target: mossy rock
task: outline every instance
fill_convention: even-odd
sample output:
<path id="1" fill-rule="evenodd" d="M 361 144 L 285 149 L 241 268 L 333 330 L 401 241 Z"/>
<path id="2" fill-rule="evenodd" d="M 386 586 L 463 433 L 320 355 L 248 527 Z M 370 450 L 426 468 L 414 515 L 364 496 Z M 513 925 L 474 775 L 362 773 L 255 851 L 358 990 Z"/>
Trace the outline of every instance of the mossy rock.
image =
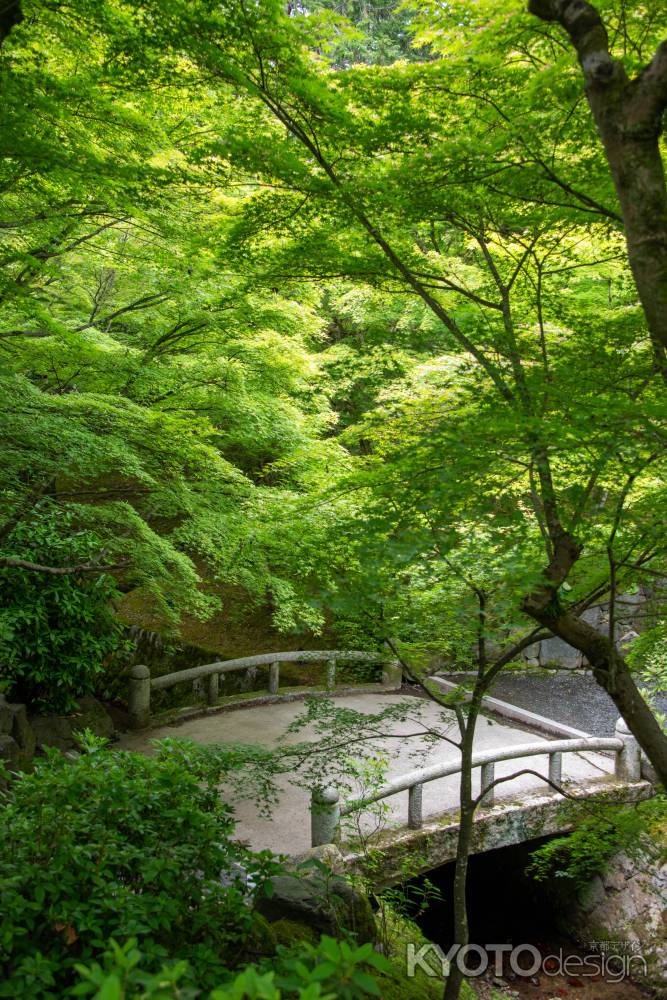
<path id="1" fill-rule="evenodd" d="M 285 919 L 281 919 L 269 925 L 274 933 L 277 944 L 289 948 L 296 944 L 304 942 L 314 945 L 318 943 L 319 936 L 312 927 L 294 920 Z"/>
<path id="2" fill-rule="evenodd" d="M 273 925 L 259 913 L 253 912 L 251 926 L 238 955 L 234 956 L 233 966 L 257 962 L 263 959 L 272 957 L 276 954 L 277 940 Z"/>
<path id="3" fill-rule="evenodd" d="M 416 968 L 414 977 L 407 977 L 406 953 L 409 943 L 418 948 L 430 942 L 415 922 L 399 914 L 384 902 L 385 914 L 385 925 L 390 951 L 387 956 L 392 970 L 374 976 L 377 980 L 383 1000 L 441 1000 L 445 983 L 440 976 L 429 976 L 420 968 Z M 461 989 L 460 1000 L 477 1000 L 477 995 L 469 984 L 464 982 Z"/>
<path id="4" fill-rule="evenodd" d="M 359 943 L 374 942 L 377 938 L 375 919 L 368 898 L 356 890 L 344 879 L 336 876 L 326 876 L 318 874 L 301 877 L 291 875 L 277 876 L 271 879 L 271 895 L 259 898 L 255 904 L 256 910 L 273 923 L 283 920 L 305 923 L 318 933 L 338 937 L 347 932 L 353 934 Z"/>
<path id="5" fill-rule="evenodd" d="M 73 734 L 88 728 L 96 735 L 107 738 L 113 734 L 114 728 L 113 720 L 103 705 L 92 696 L 87 695 L 81 698 L 74 712 L 68 715 L 31 716 L 29 720 L 38 748 L 47 746 L 66 751 L 76 749 L 77 742 Z"/>

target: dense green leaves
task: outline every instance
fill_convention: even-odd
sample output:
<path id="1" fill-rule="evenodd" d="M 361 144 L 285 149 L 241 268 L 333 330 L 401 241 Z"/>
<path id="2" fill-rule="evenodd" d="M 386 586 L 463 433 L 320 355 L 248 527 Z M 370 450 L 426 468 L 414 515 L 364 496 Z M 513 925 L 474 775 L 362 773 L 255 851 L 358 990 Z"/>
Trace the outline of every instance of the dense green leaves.
<path id="1" fill-rule="evenodd" d="M 2 690 L 13 701 L 27 702 L 37 710 L 65 713 L 73 709 L 78 696 L 91 693 L 109 661 L 120 649 L 120 627 L 111 610 L 111 603 L 118 594 L 111 576 L 85 571 L 62 575 L 40 574 L 21 567 L 0 568 L 0 657 L 3 663 Z M 86 566 L 99 555 L 101 540 L 91 531 L 74 531 L 71 516 L 57 513 L 44 502 L 30 517 L 16 526 L 7 539 L 7 549 L 19 552 L 25 560 L 34 555 L 36 559 L 65 566 Z"/>
<path id="2" fill-rule="evenodd" d="M 564 533 L 574 535 L 586 555 L 567 569 L 569 591 L 556 591 L 572 614 L 611 590 L 655 578 L 662 557 L 664 394 L 625 257 L 618 206 L 569 51 L 557 32 L 495 0 L 474 8 L 417 3 L 387 13 L 372 5 L 287 10 L 278 4 L 109 2 L 96 7 L 81 3 L 81 23 L 71 32 L 70 13 L 34 5 L 34 19 L 17 26 L 2 51 L 11 153 L 5 164 L 7 247 L 2 263 L 8 454 L 3 495 L 6 523 L 25 517 L 44 493 L 100 537 L 106 557 L 131 561 L 118 583 L 143 595 L 163 620 L 210 613 L 220 581 L 239 585 L 259 603 L 269 598 L 279 628 L 322 628 L 330 611 L 376 639 L 389 630 L 413 641 L 430 633 L 465 660 L 471 583 L 491 596 L 486 627 L 502 644 L 533 626 L 523 609 Z M 630 64 L 643 58 L 665 26 L 653 8 L 645 32 L 633 15 L 604 9 Z M 405 45 L 402 20 L 415 32 L 418 59 L 390 61 Z M 39 125 L 50 106 L 56 133 Z M 346 30 L 339 15 L 350 16 L 358 34 Z M 37 147 L 17 141 L 21 134 L 36 136 Z"/>
<path id="3" fill-rule="evenodd" d="M 0 996 L 58 997 L 76 980 L 75 965 L 102 955 L 111 936 L 121 941 L 134 935 L 144 952 L 145 971 L 157 971 L 167 957 L 190 961 L 195 983 L 212 986 L 223 977 L 226 969 L 242 960 L 244 944 L 253 932 L 253 917 L 245 899 L 247 877 L 259 885 L 273 866 L 266 858 L 251 855 L 231 839 L 234 824 L 229 810 L 223 803 L 205 765 L 199 766 L 196 751 L 172 753 L 167 746 L 155 757 L 96 749 L 72 761 L 54 750 L 32 773 L 14 782 L 0 809 L 0 891 L 3 903 L 0 919 Z M 219 759 L 214 780 L 235 767 L 231 759 L 224 769 Z"/>

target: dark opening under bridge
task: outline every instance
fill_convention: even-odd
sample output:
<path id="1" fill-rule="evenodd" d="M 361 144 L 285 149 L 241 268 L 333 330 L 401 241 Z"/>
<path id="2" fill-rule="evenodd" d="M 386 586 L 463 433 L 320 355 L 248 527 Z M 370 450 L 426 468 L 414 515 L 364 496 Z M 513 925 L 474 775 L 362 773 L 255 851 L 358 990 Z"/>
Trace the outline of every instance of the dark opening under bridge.
<path id="1" fill-rule="evenodd" d="M 306 695 L 336 697 L 338 703 L 366 714 L 376 713 L 391 703 L 412 701 L 425 725 L 456 728 L 454 714 L 427 700 L 399 693 L 401 680 L 399 665 L 380 653 L 325 650 L 272 653 L 209 664 L 151 679 L 147 667 L 133 667 L 130 679 L 130 718 L 135 730 L 121 741 L 124 748 L 149 751 L 149 740 L 173 735 L 206 744 L 236 742 L 275 746 L 302 707 L 299 701 Z M 336 787 L 309 789 L 287 776 L 278 779 L 279 801 L 270 820 L 261 816 L 253 800 L 225 796 L 236 809 L 238 835 L 256 849 L 267 848 L 285 854 L 300 855 L 314 847 L 326 853 L 334 842 L 341 855 L 337 862 L 351 868 L 364 865 L 354 834 L 373 832 L 373 844 L 383 853 L 383 883 L 399 877 L 403 857 L 418 852 L 424 872 L 450 860 L 455 854 L 460 756 L 457 749 L 447 742 L 420 746 L 410 722 L 391 722 L 372 747 L 389 758 L 387 781 L 380 787 L 345 799 Z M 475 825 L 473 851 L 483 851 L 565 831 L 577 821 L 577 805 L 604 799 L 632 801 L 651 795 L 651 784 L 643 780 L 640 749 L 621 721 L 614 736 L 597 738 L 489 698 L 478 724 L 474 762 L 478 794 L 482 796 Z M 206 684 L 206 705 L 197 704 L 151 719 L 151 692 L 182 684 L 202 684 Z M 256 670 L 267 667 L 266 687 L 240 700 L 221 696 L 220 679 L 230 672 Z M 324 683 L 318 687 L 280 688 L 281 663 L 325 664 Z M 337 686 L 337 664 L 343 662 L 375 662 L 381 666 L 381 680 L 374 684 Z M 381 822 L 373 808 L 378 803 L 386 804 Z M 419 752 L 422 766 L 414 768 L 414 753 Z M 287 742 L 311 737 L 307 730 Z M 492 788 L 494 780 L 517 776 Z M 454 686 L 439 680 L 445 693 Z M 565 797 L 552 786 L 564 787 Z"/>

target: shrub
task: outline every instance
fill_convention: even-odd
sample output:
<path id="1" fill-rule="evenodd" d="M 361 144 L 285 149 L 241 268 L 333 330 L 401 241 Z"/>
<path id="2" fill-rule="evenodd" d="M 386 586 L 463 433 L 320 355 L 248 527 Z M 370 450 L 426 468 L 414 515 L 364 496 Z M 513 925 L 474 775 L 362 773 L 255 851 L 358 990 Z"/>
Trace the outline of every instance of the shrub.
<path id="1" fill-rule="evenodd" d="M 667 815 L 667 801 L 664 795 L 657 795 L 650 799 L 627 808 L 614 805 L 597 807 L 598 811 L 581 819 L 572 833 L 550 840 L 532 853 L 526 872 L 538 882 L 553 878 L 564 879 L 576 888 L 582 888 L 596 875 L 602 873 L 613 856 L 622 851 L 637 859 L 646 858 L 647 852 L 655 855 L 655 860 L 664 863 L 666 854 L 664 832 Z"/>
<path id="2" fill-rule="evenodd" d="M 37 711 L 66 713 L 74 708 L 78 697 L 91 692 L 107 658 L 122 646 L 121 631 L 110 609 L 110 602 L 118 593 L 114 579 L 105 574 L 56 575 L 13 567 L 0 568 L 0 661 L 5 691 L 13 700 L 25 702 Z M 61 566 L 85 564 L 99 555 L 102 544 L 93 532 L 76 530 L 71 516 L 43 506 L 29 519 L 16 526 L 4 546 L 7 553 L 43 565 Z"/>
<path id="3" fill-rule="evenodd" d="M 253 936 L 254 918 L 245 898 L 242 869 L 259 885 L 277 867 L 263 855 L 253 855 L 230 839 L 234 825 L 229 810 L 220 800 L 213 770 L 202 766 L 194 747 L 190 757 L 183 743 L 173 753 L 167 743 L 154 758 L 121 751 L 96 750 L 94 741 L 90 752 L 72 760 L 54 751 L 36 764 L 35 773 L 18 778 L 6 793 L 0 824 L 0 997 L 61 997 L 75 979 L 75 964 L 94 961 L 105 952 L 109 939 L 137 938 L 147 972 L 156 972 L 167 958 L 186 961 L 199 986 L 219 984 L 227 968 L 243 961 L 244 942 Z M 215 778 L 221 780 L 220 756 Z"/>
<path id="4" fill-rule="evenodd" d="M 390 970 L 389 963 L 368 944 L 358 947 L 323 936 L 317 946 L 302 944 L 290 949 L 282 949 L 270 968 L 247 967 L 235 977 L 213 989 L 208 1000 L 285 1000 L 292 997 L 301 1000 L 364 1000 L 367 996 L 379 997 L 381 992 L 374 975 Z M 187 963 L 166 963 L 157 974 L 146 974 L 142 969 L 142 956 L 133 939 L 121 946 L 112 941 L 101 965 L 77 966 L 82 981 L 70 991 L 72 995 L 118 1000 L 141 996 L 142 1000 L 183 1000 L 196 994 L 189 991 L 185 982 L 188 975 Z"/>

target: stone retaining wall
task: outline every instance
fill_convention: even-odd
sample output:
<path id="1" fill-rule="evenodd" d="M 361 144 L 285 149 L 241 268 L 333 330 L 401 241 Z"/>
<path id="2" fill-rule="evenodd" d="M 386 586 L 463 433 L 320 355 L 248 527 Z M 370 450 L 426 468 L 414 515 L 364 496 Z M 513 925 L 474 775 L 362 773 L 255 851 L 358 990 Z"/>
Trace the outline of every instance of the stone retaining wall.
<path id="1" fill-rule="evenodd" d="M 651 603 L 652 595 L 648 590 L 639 589 L 635 594 L 624 594 L 619 596 L 615 605 L 615 630 L 616 642 L 621 650 L 627 647 L 636 636 L 645 627 L 644 623 Z M 567 669 L 578 669 L 584 665 L 583 654 L 558 637 L 552 637 L 530 646 L 522 654 L 522 658 L 531 666 L 540 667 L 558 665 Z M 601 633 L 607 632 L 609 627 L 609 604 L 604 604 L 592 607 L 583 612 L 581 618 Z"/>
<path id="2" fill-rule="evenodd" d="M 7 702 L 6 697 L 0 694 L 0 763 L 11 772 L 30 770 L 34 756 L 44 747 L 53 747 L 63 750 L 71 750 L 77 745 L 73 733 L 87 728 L 97 735 L 107 737 L 112 736 L 114 729 L 113 723 L 104 706 L 91 696 L 82 697 L 76 711 L 66 716 L 28 716 L 26 705 Z"/>
<path id="3" fill-rule="evenodd" d="M 36 739 L 33 729 L 29 722 L 25 705 L 20 704 L 8 703 L 4 696 L 0 695 L 0 762 L 10 771 L 24 770 L 30 766 L 36 750 Z"/>

